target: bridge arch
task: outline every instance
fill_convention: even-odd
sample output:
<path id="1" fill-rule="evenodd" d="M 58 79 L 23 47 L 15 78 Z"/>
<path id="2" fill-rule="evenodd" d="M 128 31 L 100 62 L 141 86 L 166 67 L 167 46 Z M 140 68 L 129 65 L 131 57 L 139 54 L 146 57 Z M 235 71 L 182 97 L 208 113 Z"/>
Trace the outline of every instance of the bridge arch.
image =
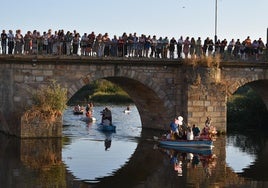
<path id="1" fill-rule="evenodd" d="M 227 92 L 228 96 L 232 95 L 233 94 L 241 87 L 245 85 L 247 85 L 251 87 L 262 99 L 268 111 L 268 91 L 267 87 L 268 83 L 268 79 L 260 79 L 255 76 L 256 77 L 250 77 L 241 79 L 235 82 L 228 87 L 228 91 Z"/>
<path id="2" fill-rule="evenodd" d="M 139 74 L 129 69 L 117 73 L 116 75 L 110 71 L 100 71 L 98 75 L 93 72 L 90 72 L 85 75 L 82 75 L 81 78 L 73 82 L 68 88 L 68 100 L 79 90 L 86 85 L 90 84 L 94 81 L 101 79 L 107 80 L 117 85 L 123 89 L 131 98 L 135 104 L 139 112 L 142 124 L 143 127 L 147 128 L 166 129 L 166 124 L 161 122 L 170 122 L 170 114 L 172 114 L 174 110 L 173 108 L 174 104 L 173 100 L 170 99 L 169 93 L 164 90 L 160 85 L 156 83 L 151 80 L 150 76 L 145 78 L 144 75 Z"/>
<path id="3" fill-rule="evenodd" d="M 248 83 L 253 83 L 257 81 L 260 81 L 260 79 L 255 77 L 246 77 L 248 78 L 243 78 L 239 79 L 232 83 L 227 87 L 227 92 L 228 96 L 232 95 L 241 87 L 245 85 L 251 85 Z"/>

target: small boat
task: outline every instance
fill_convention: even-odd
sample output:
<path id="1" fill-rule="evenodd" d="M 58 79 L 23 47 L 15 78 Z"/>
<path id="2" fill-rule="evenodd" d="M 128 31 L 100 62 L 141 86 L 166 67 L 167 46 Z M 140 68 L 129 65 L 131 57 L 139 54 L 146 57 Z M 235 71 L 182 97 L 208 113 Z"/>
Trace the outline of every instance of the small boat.
<path id="1" fill-rule="evenodd" d="M 116 130 L 116 126 L 112 125 L 109 125 L 103 124 L 102 123 L 98 125 L 98 129 L 105 132 L 115 132 Z"/>
<path id="2" fill-rule="evenodd" d="M 82 115 L 84 112 L 83 108 L 82 110 L 73 110 L 73 114 L 76 115 Z"/>
<path id="3" fill-rule="evenodd" d="M 126 114 L 129 114 L 131 111 L 129 106 L 128 105 L 124 111 L 122 111 Z"/>
<path id="4" fill-rule="evenodd" d="M 131 112 L 131 110 L 124 110 L 124 113 L 127 114 Z"/>
<path id="5" fill-rule="evenodd" d="M 81 115 L 85 112 L 84 111 L 83 107 L 81 107 L 78 105 L 74 107 L 73 112 L 74 115 Z"/>
<path id="6" fill-rule="evenodd" d="M 159 145 L 162 146 L 164 146 L 175 149 L 178 148 L 178 149 L 181 148 L 212 148 L 213 146 L 213 141 L 208 139 L 206 140 L 176 140 L 164 139 L 160 139 L 159 141 Z"/>
<path id="7" fill-rule="evenodd" d="M 160 148 L 167 149 L 173 149 L 179 152 L 184 153 L 200 154 L 203 155 L 212 155 L 212 148 L 206 147 L 177 147 L 174 149 L 175 148 L 171 146 L 161 145 L 160 144 Z"/>
<path id="8" fill-rule="evenodd" d="M 96 118 L 94 117 L 83 117 L 82 116 L 81 121 L 88 122 L 86 123 L 91 122 L 95 122 L 96 120 Z"/>

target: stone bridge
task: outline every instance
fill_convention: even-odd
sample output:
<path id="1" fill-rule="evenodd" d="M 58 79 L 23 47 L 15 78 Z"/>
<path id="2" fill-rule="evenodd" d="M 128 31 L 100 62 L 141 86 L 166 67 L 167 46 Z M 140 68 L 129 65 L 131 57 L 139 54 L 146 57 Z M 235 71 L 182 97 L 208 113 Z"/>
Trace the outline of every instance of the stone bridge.
<path id="1" fill-rule="evenodd" d="M 42 127 L 41 125 L 29 126 L 22 123 L 21 116 L 27 106 L 32 104 L 31 94 L 41 86 L 50 84 L 51 80 L 55 80 L 63 87 L 68 90 L 68 100 L 84 86 L 89 84 L 93 81 L 101 79 L 105 79 L 119 86 L 128 93 L 134 102 L 140 114 L 142 125 L 144 128 L 167 129 L 169 122 L 173 120 L 176 116 L 182 115 L 187 123 L 203 126 L 207 116 L 211 116 L 215 126 L 221 131 L 226 132 L 226 120 L 227 102 L 228 96 L 232 95 L 239 87 L 248 84 L 254 88 L 260 95 L 268 109 L 268 88 L 266 87 L 268 82 L 268 63 L 228 62 L 221 62 L 219 66 L 207 66 L 205 63 L 197 65 L 185 60 L 143 59 L 115 58 L 102 58 L 58 56 L 0 56 L 0 62 L 1 66 L 0 71 L 0 131 L 20 137 L 56 137 L 61 136 L 61 128 L 62 118 L 54 125 L 47 125 Z"/>

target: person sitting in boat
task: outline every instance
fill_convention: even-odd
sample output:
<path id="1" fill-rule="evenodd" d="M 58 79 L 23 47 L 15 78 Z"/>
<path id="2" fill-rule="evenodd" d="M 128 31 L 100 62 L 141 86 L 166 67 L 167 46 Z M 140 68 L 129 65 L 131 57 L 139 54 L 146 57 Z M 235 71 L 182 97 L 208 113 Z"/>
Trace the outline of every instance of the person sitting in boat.
<path id="1" fill-rule="evenodd" d="M 128 105 L 126 109 L 128 111 L 130 111 L 130 107 Z"/>
<path id="2" fill-rule="evenodd" d="M 193 132 L 191 127 L 189 125 L 187 128 L 187 140 L 193 140 L 194 138 Z"/>
<path id="3" fill-rule="evenodd" d="M 207 127 L 205 126 L 202 130 L 199 138 L 202 139 L 210 139 L 209 131 L 209 127 Z"/>
<path id="4" fill-rule="evenodd" d="M 102 115 L 102 123 L 103 123 L 107 124 L 106 122 L 110 121 L 109 122 L 108 124 L 111 125 L 112 125 L 112 117 L 111 110 L 106 107 L 105 108 L 101 113 Z"/>
<path id="5" fill-rule="evenodd" d="M 80 107 L 81 106 L 77 105 L 74 107 L 74 111 L 80 111 Z"/>
<path id="6" fill-rule="evenodd" d="M 194 137 L 194 138 L 198 138 L 200 135 L 200 130 L 194 123 L 192 129 Z"/>
<path id="7" fill-rule="evenodd" d="M 87 104 L 86 111 L 88 112 L 89 111 L 93 111 L 93 103 L 91 102 Z"/>
<path id="8" fill-rule="evenodd" d="M 91 118 L 92 118 L 92 111 L 86 111 L 86 117 Z"/>

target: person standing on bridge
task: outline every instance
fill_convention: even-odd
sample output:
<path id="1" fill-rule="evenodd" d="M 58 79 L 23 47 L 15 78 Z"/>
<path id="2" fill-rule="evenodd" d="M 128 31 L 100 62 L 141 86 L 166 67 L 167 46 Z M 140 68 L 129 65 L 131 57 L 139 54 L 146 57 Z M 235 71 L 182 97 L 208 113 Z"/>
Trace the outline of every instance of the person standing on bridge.
<path id="1" fill-rule="evenodd" d="M 195 51 L 196 57 L 201 58 L 202 52 L 202 42 L 201 37 L 198 37 L 197 41 L 196 39 Z"/>
<path id="2" fill-rule="evenodd" d="M 190 48 L 190 44 L 189 37 L 186 37 L 185 41 L 183 43 L 183 52 L 185 56 L 186 59 L 188 59 L 189 50 Z"/>
<path id="3" fill-rule="evenodd" d="M 196 47 L 196 42 L 194 38 L 193 36 L 190 41 L 190 52 L 189 50 L 191 58 L 194 59 L 195 59 L 195 47 L 196 49 L 195 45 Z"/>
<path id="4" fill-rule="evenodd" d="M 26 55 L 31 54 L 31 50 L 32 40 L 32 33 L 30 31 L 26 31 L 28 32 L 24 35 L 24 54 Z"/>
<path id="5" fill-rule="evenodd" d="M 5 31 L 6 30 L 2 30 L 1 36 L 1 40 L 2 54 L 6 54 L 7 42 L 7 35 Z"/>
<path id="6" fill-rule="evenodd" d="M 15 38 L 12 30 L 9 30 L 9 32 L 7 36 L 8 40 L 8 54 L 13 54 L 14 47 L 15 43 L 14 40 Z"/>
<path id="7" fill-rule="evenodd" d="M 21 35 L 21 31 L 19 28 L 16 32 L 15 39 L 15 52 L 13 53 L 18 54 L 22 54 L 22 50 L 24 43 L 24 38 L 22 34 Z"/>
<path id="8" fill-rule="evenodd" d="M 174 59 L 174 56 L 175 46 L 177 43 L 177 42 L 174 37 L 170 40 L 169 45 L 170 59 Z"/>
<path id="9" fill-rule="evenodd" d="M 249 35 L 245 40 L 245 53 L 246 57 L 244 58 L 248 59 L 251 54 L 252 50 L 251 52 L 252 43 Z"/>
<path id="10" fill-rule="evenodd" d="M 151 40 L 151 50 L 150 57 L 156 57 L 156 52 L 157 40 L 155 35 L 154 35 Z"/>
<path id="11" fill-rule="evenodd" d="M 72 44 L 73 52 L 73 54 L 71 54 L 77 56 L 78 55 L 78 51 L 80 39 L 79 33 L 76 33 L 74 36 Z"/>

